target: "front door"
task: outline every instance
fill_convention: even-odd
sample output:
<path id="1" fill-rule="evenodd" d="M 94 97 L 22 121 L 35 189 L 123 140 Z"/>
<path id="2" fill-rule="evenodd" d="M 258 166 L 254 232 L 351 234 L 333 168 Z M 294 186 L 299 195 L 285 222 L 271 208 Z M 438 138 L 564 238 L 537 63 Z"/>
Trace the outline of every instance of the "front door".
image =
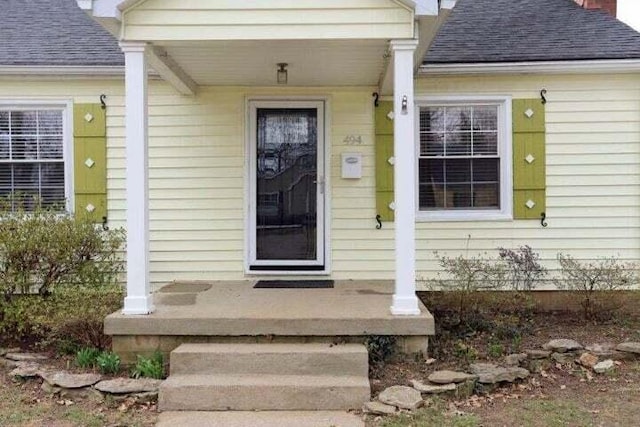
<path id="1" fill-rule="evenodd" d="M 287 271 L 324 270 L 324 158 L 323 154 L 324 138 L 324 102 L 284 101 L 251 101 L 250 106 L 250 211 L 249 268 L 253 271 L 268 270 Z"/>

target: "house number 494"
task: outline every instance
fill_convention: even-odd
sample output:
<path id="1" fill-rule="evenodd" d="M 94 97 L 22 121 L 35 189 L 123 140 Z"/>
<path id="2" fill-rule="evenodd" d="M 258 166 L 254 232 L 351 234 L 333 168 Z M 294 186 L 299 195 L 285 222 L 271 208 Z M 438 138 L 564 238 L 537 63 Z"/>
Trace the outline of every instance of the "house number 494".
<path id="1" fill-rule="evenodd" d="M 362 136 L 360 135 L 347 135 L 343 141 L 346 145 L 360 145 L 363 143 Z"/>

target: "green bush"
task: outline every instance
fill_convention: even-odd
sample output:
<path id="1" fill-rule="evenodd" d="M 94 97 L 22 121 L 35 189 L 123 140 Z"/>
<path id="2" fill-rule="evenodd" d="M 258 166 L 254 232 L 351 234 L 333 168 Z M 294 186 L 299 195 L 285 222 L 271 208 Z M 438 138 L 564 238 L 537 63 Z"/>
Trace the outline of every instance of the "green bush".
<path id="1" fill-rule="evenodd" d="M 137 362 L 132 370 L 131 375 L 134 378 L 147 378 L 162 379 L 165 377 L 164 362 L 164 357 L 162 353 L 157 351 L 149 358 L 139 355 L 137 357 Z"/>
<path id="2" fill-rule="evenodd" d="M 81 368 L 91 368 L 96 366 L 97 362 L 97 358 L 100 354 L 100 350 L 96 348 L 83 348 L 77 352 L 75 361 L 77 366 Z"/>
<path id="3" fill-rule="evenodd" d="M 116 283 L 124 267 L 119 252 L 124 241 L 124 234 L 122 230 L 105 230 L 85 219 L 63 214 L 59 210 L 48 208 L 37 208 L 33 211 L 27 212 L 21 209 L 13 210 L 7 208 L 7 201 L 1 200 L 0 206 L 0 291 L 4 296 L 5 301 L 10 301 L 15 295 L 35 293 L 46 296 L 55 288 L 62 285 L 95 286 L 103 286 Z"/>
<path id="4" fill-rule="evenodd" d="M 30 213 L 14 206 L 10 209 L 7 199 L 1 199 L 0 207 L 0 341 L 11 344 L 53 346 L 61 351 L 72 354 L 82 347 L 107 348 L 110 340 L 102 333 L 104 316 L 120 308 L 123 294 L 118 283 L 124 265 L 120 253 L 124 240 L 124 232 L 120 230 L 105 230 L 87 220 L 70 216 L 52 208 L 37 208 Z"/>
<path id="5" fill-rule="evenodd" d="M 368 350 L 370 366 L 375 367 L 387 362 L 396 353 L 397 347 L 397 337 L 393 336 L 377 335 L 367 336 L 365 342 L 365 346 Z"/>
<path id="6" fill-rule="evenodd" d="M 0 344 L 6 345 L 25 344 L 37 345 L 42 348 L 53 349 L 65 353 L 72 354 L 84 347 L 93 347 L 104 349 L 110 347 L 110 338 L 103 333 L 103 322 L 105 316 L 122 308 L 123 292 L 121 286 L 109 286 L 92 288 L 61 286 L 49 295 L 19 295 L 8 301 L 0 299 Z"/>
<path id="7" fill-rule="evenodd" d="M 101 352 L 96 358 L 96 364 L 102 374 L 114 374 L 118 373 L 120 369 L 121 361 L 118 355 L 114 353 L 110 352 Z"/>

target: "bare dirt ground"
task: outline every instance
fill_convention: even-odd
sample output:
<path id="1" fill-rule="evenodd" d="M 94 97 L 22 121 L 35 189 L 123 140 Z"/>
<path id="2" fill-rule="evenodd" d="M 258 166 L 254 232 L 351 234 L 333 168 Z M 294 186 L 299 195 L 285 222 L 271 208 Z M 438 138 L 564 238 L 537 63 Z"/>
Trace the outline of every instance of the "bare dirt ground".
<path id="1" fill-rule="evenodd" d="M 431 405 L 414 416 L 370 420 L 370 426 L 488 426 L 495 427 L 530 426 L 540 427 L 555 426 L 640 426 L 640 359 L 620 361 L 613 372 L 599 375 L 574 364 L 552 364 L 549 369 L 520 383 L 502 387 L 463 399 L 448 398 L 436 399 Z M 640 321 L 637 317 L 597 324 L 587 323 L 574 314 L 540 314 L 534 316 L 527 328 L 530 332 L 517 339 L 497 339 L 491 331 L 472 334 L 467 337 L 440 337 L 434 341 L 431 350 L 437 361 L 429 366 L 420 360 L 397 359 L 371 374 L 374 395 L 389 385 L 408 384 L 411 379 L 425 380 L 431 372 L 441 369 L 463 369 L 470 363 L 477 361 L 501 362 L 503 355 L 526 349 L 540 349 L 543 344 L 553 338 L 570 338 L 587 345 L 594 343 L 619 343 L 625 341 L 640 341 Z"/>

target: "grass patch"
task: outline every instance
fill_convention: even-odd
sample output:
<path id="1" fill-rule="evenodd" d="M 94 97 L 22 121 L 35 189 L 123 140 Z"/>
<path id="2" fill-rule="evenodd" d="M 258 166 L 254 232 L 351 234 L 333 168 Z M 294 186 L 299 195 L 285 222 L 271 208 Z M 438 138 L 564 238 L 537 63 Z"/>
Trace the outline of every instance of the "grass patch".
<path id="1" fill-rule="evenodd" d="M 535 427 L 538 426 L 543 427 L 588 426 L 594 425 L 592 415 L 586 410 L 575 403 L 570 401 L 554 400 L 531 400 L 518 407 L 511 410 L 512 414 L 511 419 L 518 419 L 519 425 Z"/>
<path id="2" fill-rule="evenodd" d="M 403 414 L 386 417 L 378 424 L 373 425 L 383 427 L 431 427 L 435 426 L 442 427 L 476 427 L 481 425 L 480 419 L 474 415 L 470 414 L 459 415 L 448 412 L 446 408 L 445 402 L 439 399 L 434 399 L 429 406 L 420 409 L 411 414 Z"/>

